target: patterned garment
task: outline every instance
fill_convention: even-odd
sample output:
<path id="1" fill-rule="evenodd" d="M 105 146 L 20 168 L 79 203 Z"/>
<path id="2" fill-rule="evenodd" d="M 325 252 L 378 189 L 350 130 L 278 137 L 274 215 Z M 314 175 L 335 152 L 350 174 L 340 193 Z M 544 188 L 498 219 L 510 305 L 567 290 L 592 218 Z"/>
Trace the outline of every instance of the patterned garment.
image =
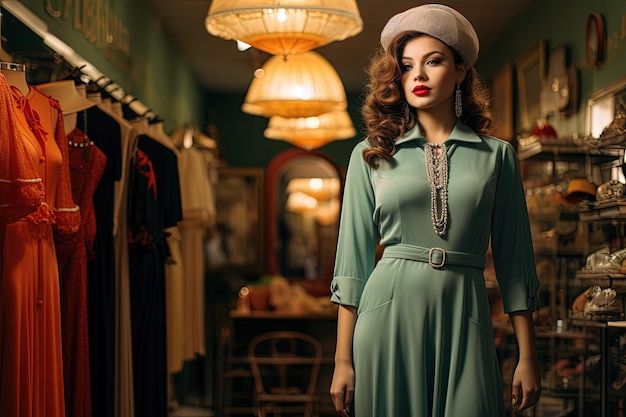
<path id="1" fill-rule="evenodd" d="M 45 193 L 42 180 L 38 175 L 35 165 L 25 141 L 22 136 L 23 132 L 19 129 L 15 113 L 16 111 L 11 89 L 4 75 L 0 74 L 0 223 L 11 223 L 37 210 L 44 203 Z"/>
<path id="2" fill-rule="evenodd" d="M 87 261 L 95 256 L 93 247 L 96 233 L 96 222 L 93 198 L 93 194 L 103 173 L 107 160 L 106 156 L 90 141 L 80 129 L 74 129 L 68 136 L 68 140 L 75 145 L 84 145 L 80 147 L 70 146 L 69 155 L 73 198 L 81 207 L 82 222 L 78 233 L 55 239 L 60 278 L 62 332 L 63 340 L 64 378 L 67 417 L 91 417 L 92 412 L 88 326 Z"/>
<path id="3" fill-rule="evenodd" d="M 59 283 L 58 266 L 53 233 L 66 234 L 76 233 L 80 224 L 80 211 L 72 200 L 67 153 L 67 141 L 58 103 L 32 87 L 25 98 L 17 88 L 11 88 L 14 103 L 13 112 L 22 141 L 45 191 L 44 201 L 35 211 L 0 228 L 0 244 L 3 254 L 0 258 L 0 408 L 3 417 L 65 417 Z M 24 154 L 12 152 L 8 161 L 3 160 L 0 165 L 19 163 Z M 5 97 L 7 84 L 0 82 L 0 89 Z M 2 132 L 9 131 L 10 126 L 0 126 Z"/>

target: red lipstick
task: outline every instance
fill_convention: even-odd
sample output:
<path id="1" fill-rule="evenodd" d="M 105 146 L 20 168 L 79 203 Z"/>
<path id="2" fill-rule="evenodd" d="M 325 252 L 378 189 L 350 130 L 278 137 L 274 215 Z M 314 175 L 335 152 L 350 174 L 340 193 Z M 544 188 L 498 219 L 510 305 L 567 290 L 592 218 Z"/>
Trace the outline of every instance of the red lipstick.
<path id="1" fill-rule="evenodd" d="M 427 95 L 430 91 L 431 89 L 423 85 L 418 85 L 414 87 L 412 91 L 414 95 L 418 96 L 422 96 Z"/>

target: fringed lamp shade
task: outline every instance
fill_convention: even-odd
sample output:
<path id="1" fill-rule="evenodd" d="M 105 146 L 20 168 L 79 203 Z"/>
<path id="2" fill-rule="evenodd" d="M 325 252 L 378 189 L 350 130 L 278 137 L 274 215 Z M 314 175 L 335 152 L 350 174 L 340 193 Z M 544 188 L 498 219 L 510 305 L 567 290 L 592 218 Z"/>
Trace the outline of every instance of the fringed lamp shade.
<path id="1" fill-rule="evenodd" d="M 362 31 L 363 23 L 355 0 L 212 0 L 205 22 L 206 28 L 210 34 L 226 39 L 239 40 L 247 43 L 258 49 L 273 55 L 287 55 L 309 51 L 334 41 L 339 41 L 355 35 Z"/>
<path id="2" fill-rule="evenodd" d="M 315 116 L 333 111 L 345 110 L 347 106 L 346 94 L 342 83 L 337 73 L 330 63 L 319 54 L 312 51 L 300 54 L 292 55 L 288 57 L 276 56 L 270 57 L 263 66 L 262 71 L 256 71 L 242 106 L 242 112 L 266 117 L 279 116 L 290 118 Z"/>
<path id="3" fill-rule="evenodd" d="M 278 116 L 274 116 L 270 118 L 268 125 L 264 132 L 265 137 L 271 139 L 283 140 L 303 149 L 310 150 L 318 148 L 332 141 L 351 138 L 355 136 L 356 132 L 351 119 L 347 112 L 346 110 L 327 113 L 316 116 L 304 118 L 286 118 Z"/>

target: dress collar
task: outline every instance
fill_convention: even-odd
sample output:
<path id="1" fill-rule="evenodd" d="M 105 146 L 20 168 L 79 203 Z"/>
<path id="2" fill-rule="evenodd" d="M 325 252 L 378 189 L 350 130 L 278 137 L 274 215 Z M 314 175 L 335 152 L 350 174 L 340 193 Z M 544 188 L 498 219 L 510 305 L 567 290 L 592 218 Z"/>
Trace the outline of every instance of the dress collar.
<path id="1" fill-rule="evenodd" d="M 458 119 L 455 125 L 447 140 L 444 142 L 455 141 L 478 143 L 483 140 L 471 129 L 459 120 Z M 418 123 L 416 125 L 395 141 L 396 145 L 413 140 L 416 140 L 426 142 L 426 140 L 421 133 Z"/>

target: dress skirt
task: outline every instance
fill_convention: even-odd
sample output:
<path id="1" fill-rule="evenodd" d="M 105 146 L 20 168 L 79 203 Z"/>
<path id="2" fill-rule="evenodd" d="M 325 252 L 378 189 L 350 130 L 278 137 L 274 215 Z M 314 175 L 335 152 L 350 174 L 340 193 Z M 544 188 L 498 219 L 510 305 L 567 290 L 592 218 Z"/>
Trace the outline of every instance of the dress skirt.
<path id="1" fill-rule="evenodd" d="M 383 258 L 377 265 L 363 290 L 354 337 L 354 356 L 356 380 L 354 409 L 356 417 L 400 416 L 423 417 L 504 417 L 503 388 L 493 339 L 494 334 L 482 269 L 465 266 L 446 266 L 442 269 L 434 269 L 428 263 L 405 259 Z"/>

